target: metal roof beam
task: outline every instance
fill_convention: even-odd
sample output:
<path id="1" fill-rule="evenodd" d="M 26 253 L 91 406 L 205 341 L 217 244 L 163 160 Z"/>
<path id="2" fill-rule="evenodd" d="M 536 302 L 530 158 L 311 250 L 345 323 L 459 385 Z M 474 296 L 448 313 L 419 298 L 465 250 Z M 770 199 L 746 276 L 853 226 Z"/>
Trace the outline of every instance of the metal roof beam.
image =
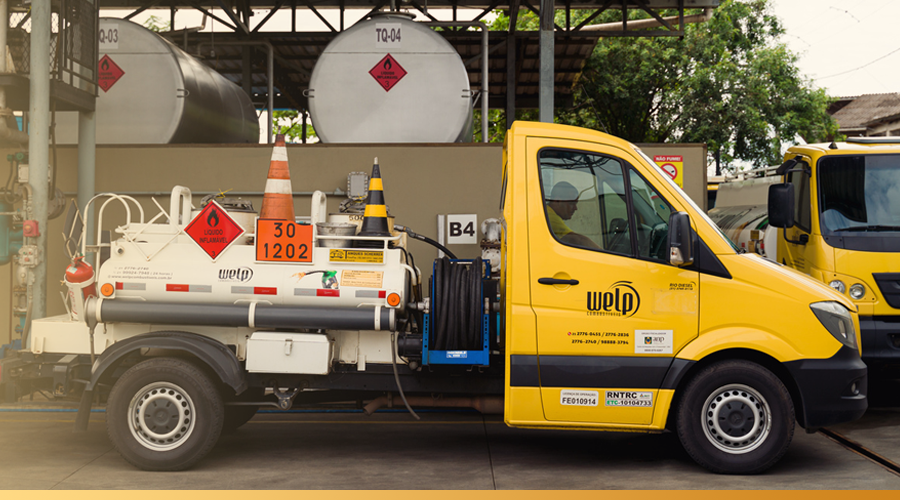
<path id="1" fill-rule="evenodd" d="M 300 4 L 304 5 L 314 13 L 319 19 L 332 33 L 338 32 L 320 13 L 308 0 L 300 0 Z"/>
<path id="2" fill-rule="evenodd" d="M 283 5 L 285 0 L 278 0 L 273 7 L 264 18 L 264 19 L 257 24 L 253 29 L 252 32 L 255 33 L 259 32 L 260 28 L 266 24 L 271 18 Z"/>
<path id="3" fill-rule="evenodd" d="M 421 5 L 415 0 L 410 0 L 411 5 L 417 10 L 427 17 L 428 17 L 430 21 L 435 22 L 439 22 L 438 19 L 437 19 L 428 13 L 427 10 L 423 9 Z"/>
<path id="4" fill-rule="evenodd" d="M 196 2 L 190 2 L 190 5 L 196 10 L 208 16 L 214 20 L 227 27 L 233 30 L 233 31 L 237 31 L 237 27 L 224 20 L 213 14 L 208 10 L 201 6 Z"/>
<path id="5" fill-rule="evenodd" d="M 638 5 L 641 9 L 649 14 L 654 18 L 661 24 L 671 31 L 675 31 L 671 24 L 657 13 L 650 9 L 649 5 L 646 0 L 635 0 Z M 683 5 L 679 5 L 679 12 L 683 14 Z"/>
<path id="6" fill-rule="evenodd" d="M 137 9 L 123 18 L 126 20 L 130 20 L 135 16 L 146 10 L 155 6 L 160 3 L 161 0 L 154 0 L 149 3 Z"/>
<path id="7" fill-rule="evenodd" d="M 215 2 L 225 13 L 234 24 L 235 26 L 239 27 L 241 31 L 245 34 L 249 34 L 250 31 L 244 22 L 242 22 L 230 8 L 226 6 L 222 0 L 215 0 Z M 234 30 L 237 31 L 237 29 Z"/>
<path id="8" fill-rule="evenodd" d="M 590 16 L 574 28 L 574 30 L 569 31 L 579 31 L 583 27 L 592 21 L 601 14 L 607 10 L 608 10 L 613 1 L 614 0 L 606 0 L 606 2 Z"/>

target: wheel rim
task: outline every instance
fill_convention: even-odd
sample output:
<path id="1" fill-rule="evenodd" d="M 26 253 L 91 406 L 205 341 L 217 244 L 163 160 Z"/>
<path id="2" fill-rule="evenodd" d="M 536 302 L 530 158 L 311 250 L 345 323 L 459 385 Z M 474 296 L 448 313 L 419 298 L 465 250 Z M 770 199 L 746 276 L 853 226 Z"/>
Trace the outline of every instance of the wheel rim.
<path id="1" fill-rule="evenodd" d="M 146 448 L 157 451 L 167 451 L 179 447 L 190 437 L 195 425 L 195 408 L 193 402 L 185 390 L 172 382 L 155 382 L 144 387 L 136 393 L 129 406 L 128 413 L 129 428 L 137 441 Z"/>
<path id="2" fill-rule="evenodd" d="M 703 407 L 702 424 L 706 437 L 716 448 L 731 454 L 742 454 L 755 450 L 765 441 L 771 429 L 771 410 L 765 399 L 754 389 L 748 386 L 739 384 L 730 384 L 715 390 L 707 399 Z"/>

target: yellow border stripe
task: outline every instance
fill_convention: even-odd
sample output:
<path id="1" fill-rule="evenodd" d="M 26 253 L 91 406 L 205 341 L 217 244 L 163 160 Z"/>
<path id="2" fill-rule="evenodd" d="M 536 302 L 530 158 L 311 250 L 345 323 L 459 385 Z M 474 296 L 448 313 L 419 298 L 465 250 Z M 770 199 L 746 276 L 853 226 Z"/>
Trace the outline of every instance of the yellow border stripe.
<path id="1" fill-rule="evenodd" d="M 369 185 L 369 190 L 372 191 L 383 191 L 383 183 L 381 178 L 370 178 Z"/>
<path id="2" fill-rule="evenodd" d="M 387 217 L 386 206 L 384 205 L 366 205 L 364 217 L 380 217 L 385 218 Z"/>

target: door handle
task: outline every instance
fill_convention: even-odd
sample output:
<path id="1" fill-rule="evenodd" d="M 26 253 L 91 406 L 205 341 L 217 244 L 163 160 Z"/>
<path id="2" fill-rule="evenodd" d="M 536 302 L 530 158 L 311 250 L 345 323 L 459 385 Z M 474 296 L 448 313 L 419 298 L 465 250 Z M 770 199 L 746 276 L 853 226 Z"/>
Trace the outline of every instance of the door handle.
<path id="1" fill-rule="evenodd" d="M 573 279 L 567 279 L 545 278 L 539 278 L 538 281 L 539 284 L 550 285 L 578 285 L 580 281 Z"/>

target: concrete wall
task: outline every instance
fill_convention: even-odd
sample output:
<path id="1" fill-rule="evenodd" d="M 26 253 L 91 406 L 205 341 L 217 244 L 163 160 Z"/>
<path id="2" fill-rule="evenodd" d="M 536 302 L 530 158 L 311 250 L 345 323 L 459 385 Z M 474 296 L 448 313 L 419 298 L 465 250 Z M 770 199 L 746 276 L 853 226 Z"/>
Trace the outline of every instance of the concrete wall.
<path id="1" fill-rule="evenodd" d="M 404 145 L 288 145 L 293 190 L 299 192 L 347 190 L 347 174 L 354 171 L 371 172 L 373 158 L 378 157 L 383 178 L 386 203 L 399 224 L 405 225 L 426 236 L 437 239 L 437 214 L 477 214 L 478 221 L 499 215 L 502 148 L 498 144 L 474 144 Z M 149 220 L 159 212 L 152 200 L 152 196 L 168 211 L 170 189 L 178 183 L 194 191 L 194 205 L 198 208 L 201 196 L 210 192 L 229 191 L 243 193 L 260 193 L 264 190 L 271 151 L 268 145 L 196 145 L 192 146 L 98 146 L 97 151 L 96 191 L 130 194 L 140 201 Z M 641 148 L 651 157 L 656 154 L 679 154 L 685 157 L 685 189 L 702 207 L 706 198 L 706 145 L 645 145 Z M 58 217 L 42 229 L 48 233 L 48 315 L 65 313 L 60 293 L 63 289 L 62 280 L 68 260 L 63 247 L 62 233 L 64 217 Z M 77 148 L 70 146 L 58 147 L 58 186 L 72 199 L 77 189 Z M 9 265 L 0 267 L 0 346 L 11 339 L 9 296 L 10 269 Z M 424 274 L 430 275 L 431 265 L 437 254 L 433 247 L 418 241 L 410 241 L 410 249 Z M 447 245 L 459 258 L 473 258 L 481 254 L 477 245 Z M 310 215 L 310 196 L 295 196 L 295 211 L 298 216 Z M 105 227 L 111 228 L 124 222 L 124 212 L 110 209 L 105 216 Z M 336 211 L 344 196 L 329 195 L 328 211 Z M 256 209 L 260 208 L 261 196 L 241 196 L 252 200 Z"/>

